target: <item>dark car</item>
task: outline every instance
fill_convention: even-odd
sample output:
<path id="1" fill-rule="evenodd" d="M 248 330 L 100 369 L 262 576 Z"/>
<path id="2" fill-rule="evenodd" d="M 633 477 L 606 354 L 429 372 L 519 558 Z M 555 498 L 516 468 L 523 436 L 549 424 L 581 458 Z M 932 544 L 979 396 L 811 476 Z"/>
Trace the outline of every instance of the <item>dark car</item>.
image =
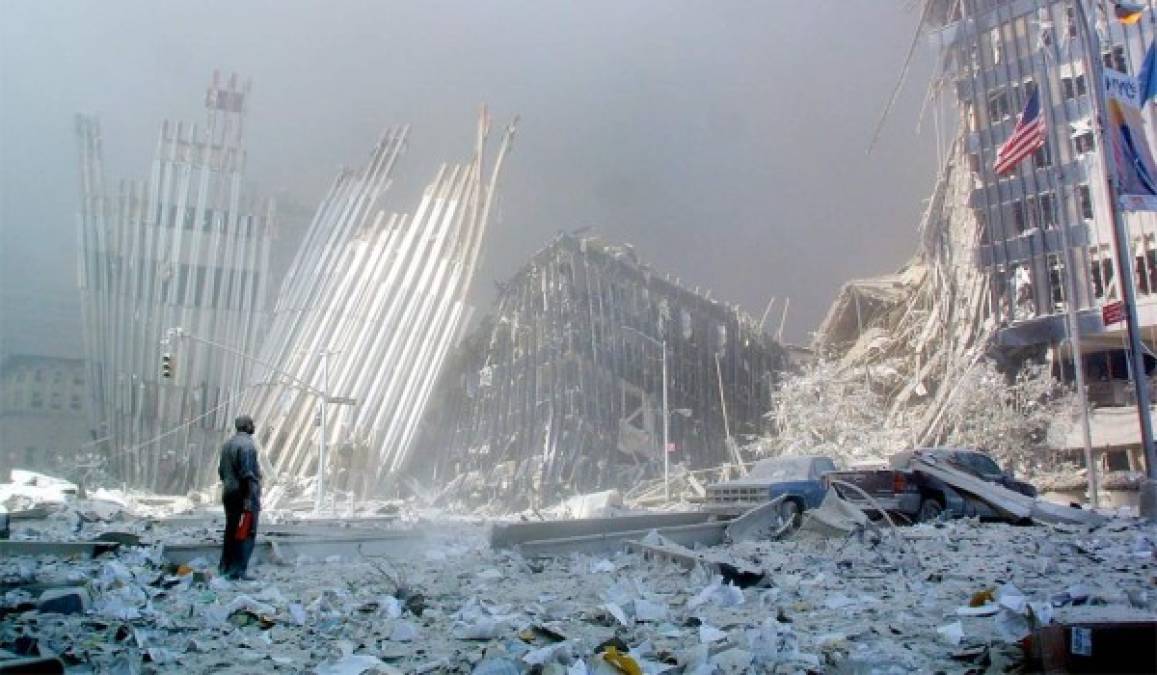
<path id="1" fill-rule="evenodd" d="M 911 467 L 910 462 L 914 455 L 920 455 L 955 469 L 1030 497 L 1036 497 L 1037 491 L 1033 486 L 1017 479 L 999 467 L 995 460 L 982 450 L 970 448 L 923 448 L 899 453 L 890 459 L 890 469 L 878 470 L 834 472 L 825 476 L 825 482 L 834 486 L 842 497 L 854 503 L 871 515 L 877 515 L 880 509 L 919 522 L 934 520 L 945 514 L 955 517 L 975 516 L 987 519 L 1002 518 L 989 504 L 953 487 L 934 477 Z M 857 490 L 838 483 L 852 484 Z M 865 499 L 861 491 L 870 496 L 871 500 Z"/>
<path id="2" fill-rule="evenodd" d="M 767 502 L 781 495 L 785 495 L 784 504 L 782 511 L 784 516 L 795 518 L 806 509 L 816 507 L 822 502 L 826 489 L 821 480 L 825 473 L 838 470 L 836 464 L 830 457 L 805 455 L 801 456 L 786 456 L 761 460 L 755 463 L 748 474 L 743 477 L 707 486 L 704 508 L 717 512 L 739 513 Z"/>

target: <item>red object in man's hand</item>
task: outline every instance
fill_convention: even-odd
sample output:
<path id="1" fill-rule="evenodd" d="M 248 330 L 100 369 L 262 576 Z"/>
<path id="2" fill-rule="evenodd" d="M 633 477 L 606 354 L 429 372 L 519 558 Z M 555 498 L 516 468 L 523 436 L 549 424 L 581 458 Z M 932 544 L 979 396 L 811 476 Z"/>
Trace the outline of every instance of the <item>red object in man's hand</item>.
<path id="1" fill-rule="evenodd" d="M 248 538 L 252 529 L 253 519 L 253 514 L 249 511 L 243 512 L 234 538 L 239 542 Z"/>

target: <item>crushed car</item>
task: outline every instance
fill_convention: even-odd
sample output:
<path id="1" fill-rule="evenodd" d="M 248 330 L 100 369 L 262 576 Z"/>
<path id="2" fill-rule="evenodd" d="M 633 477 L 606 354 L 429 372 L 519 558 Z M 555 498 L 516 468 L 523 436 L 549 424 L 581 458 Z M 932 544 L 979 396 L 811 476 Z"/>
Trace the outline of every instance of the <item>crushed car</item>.
<path id="1" fill-rule="evenodd" d="M 899 453 L 891 457 L 889 469 L 840 471 L 826 474 L 823 480 L 825 486 L 833 488 L 844 499 L 854 504 L 873 517 L 881 517 L 883 511 L 911 522 L 928 522 L 944 517 L 977 517 L 990 520 L 1008 520 L 1007 515 L 982 499 L 950 485 L 943 480 L 920 469 L 921 462 L 912 463 L 915 458 L 948 467 L 1030 498 L 1035 498 L 1038 492 L 1032 485 L 1016 478 L 1009 472 L 1002 469 L 990 455 L 979 448 L 922 448 Z"/>

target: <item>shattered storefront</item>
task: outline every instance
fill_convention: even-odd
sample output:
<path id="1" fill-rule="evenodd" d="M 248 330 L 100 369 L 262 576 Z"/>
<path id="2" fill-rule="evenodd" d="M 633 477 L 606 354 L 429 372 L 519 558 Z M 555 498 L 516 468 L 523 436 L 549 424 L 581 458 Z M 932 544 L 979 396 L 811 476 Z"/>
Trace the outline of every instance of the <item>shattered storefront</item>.
<path id="1" fill-rule="evenodd" d="M 734 307 L 711 299 L 660 276 L 639 261 L 629 246 L 613 246 L 595 237 L 559 236 L 502 287 L 495 314 L 468 336 L 444 374 L 420 441 L 413 473 L 454 480 L 449 490 L 458 496 L 507 501 L 511 493 L 533 501 L 597 488 L 624 487 L 663 474 L 664 413 L 666 409 L 669 462 L 695 468 L 739 460 L 737 446 L 760 432 L 780 373 L 787 367 L 787 351 L 760 330 L 758 321 Z"/>

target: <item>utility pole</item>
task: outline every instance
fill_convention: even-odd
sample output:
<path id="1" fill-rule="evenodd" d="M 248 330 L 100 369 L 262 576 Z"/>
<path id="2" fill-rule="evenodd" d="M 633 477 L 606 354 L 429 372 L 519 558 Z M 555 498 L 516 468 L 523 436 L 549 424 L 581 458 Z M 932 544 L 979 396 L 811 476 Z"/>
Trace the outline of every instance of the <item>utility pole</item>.
<path id="1" fill-rule="evenodd" d="M 629 326 L 623 326 L 624 329 L 637 335 L 660 347 L 661 352 L 662 408 L 662 447 L 664 479 L 664 493 L 665 501 L 670 501 L 669 466 L 669 421 L 668 398 L 668 366 L 667 345 L 665 336 L 661 339 L 657 339 Z"/>
<path id="2" fill-rule="evenodd" d="M 1078 299 L 1075 274 L 1076 261 L 1070 240 L 1067 219 L 1061 216 L 1060 198 L 1063 181 L 1059 168 L 1061 141 L 1064 137 L 1046 116 L 1045 121 L 1048 131 L 1048 140 L 1054 149 L 1050 160 L 1053 189 L 1052 209 L 1055 222 L 1060 231 L 1061 245 L 1064 251 L 1064 289 L 1069 347 L 1072 353 L 1075 383 L 1080 410 L 1080 420 L 1087 475 L 1087 481 L 1090 503 L 1095 509 L 1099 504 L 1099 481 L 1092 445 L 1088 403 L 1084 372 L 1082 343 L 1078 315 Z M 1045 95 L 1041 100 L 1048 102 L 1047 110 L 1050 115 L 1054 105 L 1050 79 L 1046 70 L 1044 77 L 1039 78 L 1038 90 Z M 1049 63 L 1048 52 L 1044 52 L 1046 68 Z M 1050 49 L 1056 54 L 1055 38 Z M 1052 62 L 1057 63 L 1060 59 L 1054 58 Z"/>
<path id="3" fill-rule="evenodd" d="M 315 388 L 307 382 L 273 365 L 244 352 L 223 344 L 191 334 L 178 327 L 168 330 L 162 343 L 166 344 L 173 339 L 189 339 L 214 348 L 221 349 L 262 366 L 277 374 L 286 378 L 306 391 L 318 397 L 320 404 L 319 416 L 320 430 L 316 501 L 315 510 L 320 511 L 323 505 L 326 451 L 326 407 L 328 402 L 337 405 L 356 405 L 358 399 L 345 397 L 336 397 L 328 395 L 328 357 L 339 352 L 327 350 L 321 351 L 323 378 L 322 389 Z M 168 366 L 171 370 L 171 354 Z"/>
<path id="4" fill-rule="evenodd" d="M 320 512 L 324 509 L 325 480 L 327 453 L 327 397 L 322 396 L 319 401 L 320 409 L 320 427 L 316 500 L 315 511 Z M 322 389 L 328 391 L 328 369 L 330 350 L 321 350 L 320 355 L 322 366 Z"/>
<path id="5" fill-rule="evenodd" d="M 1073 0 L 1084 43 L 1086 61 L 1093 77 L 1091 85 L 1096 135 L 1103 167 L 1110 212 L 1112 216 L 1118 278 L 1126 313 L 1126 322 L 1130 348 L 1129 352 L 1133 365 L 1133 376 L 1142 446 L 1146 460 L 1146 481 L 1142 485 L 1140 505 L 1141 517 L 1157 518 L 1157 458 L 1154 447 L 1149 395 L 1144 365 L 1144 353 L 1137 314 L 1130 242 L 1118 201 L 1118 178 L 1106 127 L 1107 123 L 1103 66 L 1101 59 L 1100 39 L 1091 25 L 1082 0 Z"/>
<path id="6" fill-rule="evenodd" d="M 662 404 L 663 458 L 664 480 L 664 496 L 665 502 L 670 502 L 669 467 L 669 455 L 670 451 L 669 438 L 668 382 L 668 363 L 667 346 L 665 336 L 661 342 L 662 356 Z"/>

